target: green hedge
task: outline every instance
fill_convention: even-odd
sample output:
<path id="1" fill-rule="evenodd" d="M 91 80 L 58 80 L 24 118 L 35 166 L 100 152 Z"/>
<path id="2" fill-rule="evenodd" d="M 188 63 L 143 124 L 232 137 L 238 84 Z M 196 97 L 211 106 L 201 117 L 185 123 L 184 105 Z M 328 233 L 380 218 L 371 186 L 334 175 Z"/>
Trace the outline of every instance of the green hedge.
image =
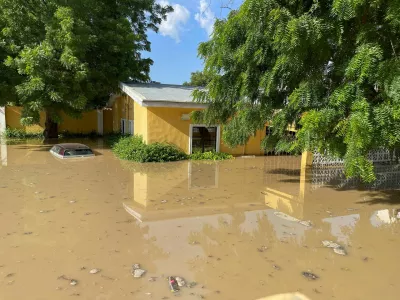
<path id="1" fill-rule="evenodd" d="M 203 152 L 205 153 L 198 152 L 190 155 L 190 159 L 193 160 L 215 160 L 213 161 L 224 160 L 233 159 L 233 156 L 229 154 L 220 152 L 209 151 L 211 152 Z"/>
<path id="2" fill-rule="evenodd" d="M 26 132 L 25 130 L 21 129 L 11 128 L 7 127 L 3 133 L 2 135 L 4 138 L 11 139 L 44 139 L 43 132 Z"/>
<path id="3" fill-rule="evenodd" d="M 195 160 L 214 160 L 212 161 L 231 159 L 234 157 L 230 154 L 213 152 L 197 153 L 188 156 L 180 149 L 174 145 L 166 143 L 154 143 L 147 145 L 144 143 L 142 137 L 138 136 L 114 136 L 106 142 L 111 146 L 114 153 L 120 159 L 144 163 L 147 162 L 164 162 L 179 161 L 188 159 Z"/>
<path id="4" fill-rule="evenodd" d="M 139 162 L 166 162 L 183 160 L 187 159 L 187 155 L 181 150 L 175 146 L 165 143 L 155 143 L 148 145 L 145 144 L 140 136 L 136 136 L 132 137 L 131 136 L 127 137 L 122 137 L 111 147 L 116 156 L 121 159 L 134 161 Z"/>

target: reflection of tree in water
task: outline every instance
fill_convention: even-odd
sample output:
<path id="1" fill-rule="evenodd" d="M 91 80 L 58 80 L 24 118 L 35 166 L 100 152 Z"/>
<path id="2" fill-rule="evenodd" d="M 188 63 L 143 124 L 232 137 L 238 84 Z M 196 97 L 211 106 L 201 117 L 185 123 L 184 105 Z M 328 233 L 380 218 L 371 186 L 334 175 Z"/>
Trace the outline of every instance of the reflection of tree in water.
<path id="1" fill-rule="evenodd" d="M 270 248 L 280 241 L 276 238 L 272 225 L 268 220 L 266 215 L 262 212 L 257 213 L 256 224 L 249 224 L 244 211 L 223 217 L 218 218 L 218 225 L 204 224 L 201 231 L 197 232 L 192 232 L 189 237 L 189 243 L 198 243 L 203 249 L 205 253 L 205 257 L 196 257 L 193 261 L 189 262 L 195 270 L 202 270 L 196 273 L 196 280 L 206 284 L 216 290 L 221 289 L 236 290 L 241 294 L 243 289 L 249 290 L 263 288 L 259 277 L 243 281 L 244 276 L 253 272 L 258 273 L 263 273 L 263 278 L 268 275 L 268 272 L 272 272 L 271 262 L 266 259 L 264 253 L 259 253 L 258 248 L 262 252 L 264 246 Z M 217 282 L 219 286 L 211 286 Z"/>

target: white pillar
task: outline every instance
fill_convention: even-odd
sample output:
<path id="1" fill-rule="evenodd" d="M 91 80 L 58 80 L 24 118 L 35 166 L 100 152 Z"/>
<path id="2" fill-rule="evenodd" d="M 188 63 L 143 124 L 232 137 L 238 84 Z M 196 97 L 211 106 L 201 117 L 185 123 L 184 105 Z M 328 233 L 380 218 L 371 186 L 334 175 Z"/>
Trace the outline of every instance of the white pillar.
<path id="1" fill-rule="evenodd" d="M 0 141 L 0 165 L 5 166 L 7 166 L 7 143 L 6 145 L 5 141 L 1 141 L 1 138 Z"/>
<path id="2" fill-rule="evenodd" d="M 97 110 L 97 132 L 99 135 L 103 135 L 104 131 L 104 125 L 103 110 Z"/>
<path id="3" fill-rule="evenodd" d="M 0 107 L 0 135 L 5 131 L 6 127 L 6 120 L 5 111 L 5 107 Z"/>

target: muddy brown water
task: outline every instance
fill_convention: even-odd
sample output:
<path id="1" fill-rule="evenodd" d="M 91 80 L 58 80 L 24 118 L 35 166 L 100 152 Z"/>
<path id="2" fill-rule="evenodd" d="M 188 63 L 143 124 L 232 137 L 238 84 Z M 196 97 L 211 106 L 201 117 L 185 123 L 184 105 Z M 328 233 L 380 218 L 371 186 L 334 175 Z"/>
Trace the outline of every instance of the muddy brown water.
<path id="1" fill-rule="evenodd" d="M 101 141 L 87 142 L 99 154 L 95 158 L 63 161 L 53 157 L 48 153 L 49 146 L 30 143 L 1 146 L 0 183 L 0 299 L 175 299 L 175 295 L 169 291 L 167 277 L 171 275 L 180 276 L 198 284 L 193 288 L 184 288 L 177 296 L 181 299 L 256 299 L 275 294 L 300 291 L 311 299 L 399 299 L 400 222 L 396 211 L 400 206 L 400 193 L 396 191 L 346 188 L 346 182 L 332 180 L 332 169 L 309 172 L 300 172 L 300 157 L 272 157 L 244 158 L 218 163 L 185 161 L 176 163 L 138 165 L 117 160 Z M 322 246 L 321 240 L 331 240 L 344 246 L 349 255 L 341 256 Z M 147 272 L 143 278 L 135 279 L 131 274 L 131 265 L 138 262 Z M 320 278 L 311 281 L 302 276 L 302 272 L 312 272 Z M 298 221 L 312 221 L 313 227 L 307 227 Z M 391 172 L 391 189 L 398 183 Z M 97 274 L 89 274 L 92 268 L 101 269 Z M 74 279 L 79 283 L 73 287 L 68 279 Z"/>

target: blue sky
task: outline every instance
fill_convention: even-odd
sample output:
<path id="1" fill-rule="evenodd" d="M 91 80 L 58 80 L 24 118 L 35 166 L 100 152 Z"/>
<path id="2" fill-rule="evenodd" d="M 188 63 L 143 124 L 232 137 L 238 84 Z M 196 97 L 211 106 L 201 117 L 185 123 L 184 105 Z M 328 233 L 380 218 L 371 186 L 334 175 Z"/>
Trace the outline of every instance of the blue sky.
<path id="1" fill-rule="evenodd" d="M 162 23 L 160 27 L 159 33 L 149 32 L 149 39 L 152 44 L 152 51 L 149 53 L 144 53 L 143 56 L 152 58 L 154 63 L 151 69 L 151 79 L 162 83 L 179 84 L 189 80 L 191 72 L 203 69 L 202 62 L 197 56 L 197 49 L 200 42 L 207 41 L 212 30 L 215 18 L 224 18 L 229 13 L 229 9 L 221 9 L 221 6 L 239 7 L 241 0 L 158 0 L 159 3 L 166 5 L 168 4 L 174 6 L 174 12 L 168 15 L 167 20 Z"/>

